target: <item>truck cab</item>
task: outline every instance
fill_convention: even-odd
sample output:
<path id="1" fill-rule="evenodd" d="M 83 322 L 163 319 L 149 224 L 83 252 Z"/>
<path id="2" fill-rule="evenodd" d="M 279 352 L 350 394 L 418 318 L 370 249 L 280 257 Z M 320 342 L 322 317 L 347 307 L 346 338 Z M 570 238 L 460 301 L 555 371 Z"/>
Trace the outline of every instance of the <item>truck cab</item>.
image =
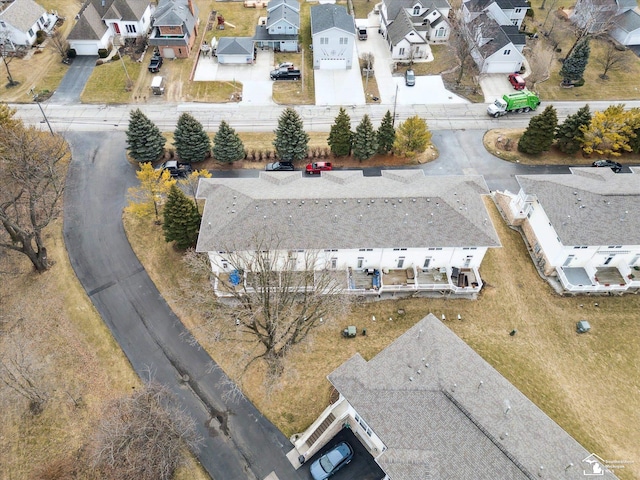
<path id="1" fill-rule="evenodd" d="M 488 106 L 487 112 L 490 116 L 497 117 L 506 113 L 507 111 L 507 102 L 501 98 L 497 98 L 493 103 Z"/>

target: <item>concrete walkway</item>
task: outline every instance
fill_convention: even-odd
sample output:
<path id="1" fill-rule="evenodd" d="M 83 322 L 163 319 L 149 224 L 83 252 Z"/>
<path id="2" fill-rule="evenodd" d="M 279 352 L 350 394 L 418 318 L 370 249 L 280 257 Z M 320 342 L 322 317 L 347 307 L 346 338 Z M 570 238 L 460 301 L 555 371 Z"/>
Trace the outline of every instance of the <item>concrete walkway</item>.
<path id="1" fill-rule="evenodd" d="M 67 137 L 72 146 L 73 159 L 68 174 L 64 203 L 64 238 L 71 263 L 79 280 L 137 373 L 144 379 L 150 375 L 172 391 L 185 409 L 195 420 L 204 442 L 196 457 L 214 480 L 261 480 L 270 475 L 281 480 L 308 478 L 303 471 L 296 472 L 286 458 L 286 453 L 294 447 L 246 398 L 234 403 L 224 399 L 226 376 L 191 336 L 163 299 L 133 252 L 124 232 L 121 216 L 127 188 L 136 183 L 135 167 L 125 159 L 125 134 L 111 130 L 97 133 L 68 133 Z"/>

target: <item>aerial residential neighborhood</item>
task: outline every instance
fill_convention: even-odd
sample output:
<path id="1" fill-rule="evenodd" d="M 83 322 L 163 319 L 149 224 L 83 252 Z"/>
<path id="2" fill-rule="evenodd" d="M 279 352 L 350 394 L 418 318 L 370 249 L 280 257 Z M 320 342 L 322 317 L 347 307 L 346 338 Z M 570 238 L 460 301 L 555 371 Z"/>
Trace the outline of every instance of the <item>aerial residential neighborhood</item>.
<path id="1" fill-rule="evenodd" d="M 387 480 L 640 478 L 640 395 L 638 321 L 640 306 L 640 97 L 640 8 L 635 0 L 581 0 L 565 4 L 550 0 L 343 0 L 88 0 L 81 2 L 10 0 L 0 2 L 0 54 L 5 82 L 0 88 L 0 403 L 4 412 L 0 432 L 0 477 L 10 479 Z"/>

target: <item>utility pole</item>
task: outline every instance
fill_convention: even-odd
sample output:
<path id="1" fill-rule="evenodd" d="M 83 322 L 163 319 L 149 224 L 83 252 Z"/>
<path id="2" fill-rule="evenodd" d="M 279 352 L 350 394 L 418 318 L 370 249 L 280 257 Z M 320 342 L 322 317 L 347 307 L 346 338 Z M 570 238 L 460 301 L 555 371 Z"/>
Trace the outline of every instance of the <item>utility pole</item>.
<path id="1" fill-rule="evenodd" d="M 394 98 L 394 104 L 393 113 L 392 126 L 395 126 L 396 114 L 396 109 L 398 93 L 398 89 L 399 87 L 397 83 L 396 88 L 396 90 Z"/>
<path id="2" fill-rule="evenodd" d="M 46 122 L 52 136 L 54 136 L 55 135 L 43 109 L 38 99 L 38 94 L 35 93 L 34 88 L 31 88 L 29 92 L 28 92 L 33 98 L 33 99 L 37 104 L 44 118 L 45 122 Z"/>

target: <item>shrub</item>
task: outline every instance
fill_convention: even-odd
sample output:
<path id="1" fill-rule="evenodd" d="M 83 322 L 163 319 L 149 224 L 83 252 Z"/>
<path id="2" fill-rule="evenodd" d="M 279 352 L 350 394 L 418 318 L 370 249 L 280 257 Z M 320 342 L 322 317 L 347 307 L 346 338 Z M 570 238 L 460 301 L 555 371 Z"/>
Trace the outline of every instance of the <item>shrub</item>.
<path id="1" fill-rule="evenodd" d="M 119 54 L 115 54 L 112 58 L 112 61 L 115 61 L 120 60 L 120 56 Z"/>
<path id="2" fill-rule="evenodd" d="M 75 58 L 77 55 L 77 53 L 75 49 L 70 48 L 67 52 L 67 57 L 70 58 Z"/>
<path id="3" fill-rule="evenodd" d="M 44 42 L 44 41 L 46 38 L 46 32 L 45 32 L 42 30 L 38 30 L 36 33 L 36 41 L 35 43 L 39 45 Z"/>
<path id="4" fill-rule="evenodd" d="M 99 57 L 101 58 L 105 58 L 109 55 L 109 51 L 106 49 L 99 49 L 98 52 Z"/>
<path id="5" fill-rule="evenodd" d="M 99 66 L 103 64 L 104 63 L 103 60 L 99 59 L 97 60 L 96 61 L 96 66 Z"/>

